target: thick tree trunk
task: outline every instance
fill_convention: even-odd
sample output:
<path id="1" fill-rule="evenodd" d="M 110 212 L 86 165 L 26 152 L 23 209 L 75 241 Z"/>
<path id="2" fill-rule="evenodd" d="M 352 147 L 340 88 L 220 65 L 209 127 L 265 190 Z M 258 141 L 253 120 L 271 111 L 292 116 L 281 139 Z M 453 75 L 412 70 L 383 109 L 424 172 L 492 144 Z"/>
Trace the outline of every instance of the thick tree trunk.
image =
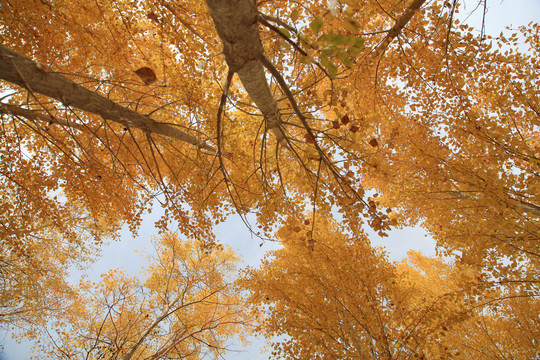
<path id="1" fill-rule="evenodd" d="M 41 70 L 35 62 L 26 57 L 0 45 L 0 79 L 7 81 L 25 88 L 29 91 L 41 94 L 57 100 L 66 105 L 98 115 L 106 119 L 119 123 L 123 126 L 137 128 L 145 132 L 163 135 L 183 141 L 214 152 L 215 149 L 196 137 L 182 131 L 175 127 L 157 122 L 148 116 L 139 113 L 117 104 L 111 100 L 85 88 L 71 80 L 53 72 Z"/>
<path id="2" fill-rule="evenodd" d="M 264 55 L 258 28 L 258 14 L 256 2 L 252 0 L 207 0 L 207 4 L 218 34 L 223 44 L 223 50 L 227 64 L 230 70 L 237 73 L 246 91 L 263 115 L 268 129 L 272 130 L 280 144 L 286 144 L 285 136 L 281 127 L 281 118 L 277 102 L 272 95 L 269 88 L 261 60 Z"/>

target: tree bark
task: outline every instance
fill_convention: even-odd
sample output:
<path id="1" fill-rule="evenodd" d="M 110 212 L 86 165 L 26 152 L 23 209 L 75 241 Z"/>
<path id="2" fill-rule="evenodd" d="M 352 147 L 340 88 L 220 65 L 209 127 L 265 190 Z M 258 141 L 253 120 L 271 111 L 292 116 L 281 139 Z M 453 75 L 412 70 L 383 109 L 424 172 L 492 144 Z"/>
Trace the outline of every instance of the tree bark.
<path id="1" fill-rule="evenodd" d="M 286 145 L 286 138 L 281 126 L 281 117 L 277 102 L 271 94 L 261 60 L 264 56 L 263 49 L 258 28 L 258 14 L 256 2 L 252 0 L 206 0 L 207 4 L 217 32 L 223 44 L 223 51 L 229 69 L 238 74 L 244 88 L 264 116 L 267 129 L 272 130 L 277 139 L 281 144 Z"/>
<path id="2" fill-rule="evenodd" d="M 372 57 L 378 57 L 381 53 L 385 52 L 389 44 L 400 34 L 403 29 L 411 19 L 415 12 L 419 10 L 426 0 L 414 0 L 411 4 L 400 17 L 396 21 L 394 25 L 390 30 L 387 35 L 375 50 Z"/>
<path id="3" fill-rule="evenodd" d="M 203 140 L 182 131 L 175 127 L 157 122 L 148 116 L 139 113 L 117 104 L 113 101 L 90 90 L 65 77 L 50 71 L 40 69 L 40 66 L 30 59 L 18 53 L 0 45 L 0 79 L 7 81 L 25 88 L 30 92 L 38 93 L 60 101 L 65 105 L 89 112 L 118 123 L 126 127 L 134 127 L 148 133 L 155 133 L 180 140 L 214 152 L 216 150 Z"/>

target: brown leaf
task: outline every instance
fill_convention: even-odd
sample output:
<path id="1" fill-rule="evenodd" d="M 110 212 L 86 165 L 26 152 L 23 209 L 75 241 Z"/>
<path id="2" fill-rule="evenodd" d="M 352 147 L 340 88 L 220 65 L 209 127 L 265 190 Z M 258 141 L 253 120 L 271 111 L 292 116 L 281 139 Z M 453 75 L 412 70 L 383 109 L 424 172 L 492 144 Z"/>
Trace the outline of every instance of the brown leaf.
<path id="1" fill-rule="evenodd" d="M 355 125 L 353 125 L 350 127 L 350 131 L 353 133 L 356 133 L 359 129 L 359 127 Z"/>
<path id="2" fill-rule="evenodd" d="M 305 134 L 304 136 L 306 144 L 307 143 L 313 144 L 315 143 L 315 139 L 309 134 Z"/>
<path id="3" fill-rule="evenodd" d="M 378 145 L 378 143 L 376 139 L 374 138 L 370 140 L 369 143 L 372 147 L 377 147 Z"/>
<path id="4" fill-rule="evenodd" d="M 347 116 L 349 115 L 344 115 L 341 120 L 342 124 L 347 125 L 350 121 L 349 117 Z"/>
<path id="5" fill-rule="evenodd" d="M 156 82 L 157 78 L 155 72 L 151 69 L 147 67 L 143 67 L 135 71 L 135 72 L 141 79 L 146 85 L 150 85 Z"/>
<path id="6" fill-rule="evenodd" d="M 153 12 L 149 12 L 146 14 L 147 18 L 157 23 L 159 23 L 159 18 L 157 14 L 154 13 L 156 12 L 151 11 Z"/>
<path id="7" fill-rule="evenodd" d="M 340 128 L 340 124 L 338 120 L 336 120 L 332 122 L 332 124 L 334 129 L 338 129 Z"/>

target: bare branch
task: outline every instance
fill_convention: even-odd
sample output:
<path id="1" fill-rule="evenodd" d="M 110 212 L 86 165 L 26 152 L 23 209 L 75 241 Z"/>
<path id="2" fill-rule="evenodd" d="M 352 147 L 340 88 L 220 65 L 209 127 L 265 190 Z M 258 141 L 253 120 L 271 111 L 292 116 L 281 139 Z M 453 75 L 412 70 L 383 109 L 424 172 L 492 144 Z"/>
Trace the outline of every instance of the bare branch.
<path id="1" fill-rule="evenodd" d="M 81 131 L 89 131 L 84 125 L 56 118 L 56 117 L 44 113 L 38 110 L 33 110 L 25 109 L 21 107 L 14 105 L 0 103 L 0 113 L 9 115 L 20 116 L 24 117 L 33 122 L 39 121 L 47 123 L 54 123 L 65 127 L 69 127 L 74 128 Z"/>

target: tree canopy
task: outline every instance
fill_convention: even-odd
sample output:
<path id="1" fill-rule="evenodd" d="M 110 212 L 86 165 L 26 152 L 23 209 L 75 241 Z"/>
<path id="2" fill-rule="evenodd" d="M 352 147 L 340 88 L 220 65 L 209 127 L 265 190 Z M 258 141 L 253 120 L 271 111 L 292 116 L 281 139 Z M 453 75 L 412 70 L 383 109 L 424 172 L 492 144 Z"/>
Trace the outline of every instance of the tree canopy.
<path id="1" fill-rule="evenodd" d="M 271 356 L 277 359 L 494 359 L 531 359 L 538 355 L 539 317 L 540 302 L 533 292 L 524 292 L 513 284 L 492 281 L 477 267 L 461 263 L 448 263 L 439 258 L 428 258 L 419 253 L 409 252 L 409 258 L 399 263 L 389 262 L 384 251 L 372 247 L 366 237 L 346 237 L 336 222 L 320 221 L 317 225 L 313 237 L 318 240 L 313 244 L 305 236 L 307 226 L 299 224 L 281 229 L 278 235 L 284 246 L 267 257 L 259 269 L 248 269 L 242 281 L 243 286 L 251 290 L 249 302 L 255 315 L 260 317 L 257 331 L 270 339 L 274 339 Z"/>
<path id="2" fill-rule="evenodd" d="M 98 283 L 82 281 L 66 310 L 55 316 L 53 324 L 45 324 L 42 328 L 34 329 L 27 336 L 39 338 L 45 332 L 51 340 L 41 344 L 42 353 L 54 358 L 75 359 L 154 359 L 187 358 L 194 359 L 207 357 L 218 358 L 227 350 L 227 339 L 233 335 L 241 333 L 248 324 L 249 316 L 231 279 L 237 260 L 230 249 L 222 246 L 204 250 L 195 242 L 181 241 L 176 234 L 168 234 L 153 240 L 157 255 L 151 259 L 146 272 L 147 278 L 142 281 L 117 269 L 104 274 Z"/>
<path id="3" fill-rule="evenodd" d="M 258 269 L 248 270 L 240 282 L 251 295 L 248 300 L 260 320 L 261 333 L 290 336 L 276 347 L 276 356 L 404 358 L 415 357 L 475 356 L 527 358 L 539 345 L 524 339 L 537 337 L 539 323 L 532 321 L 537 305 L 540 251 L 540 178 L 539 25 L 535 23 L 493 38 L 458 21 L 462 2 L 415 0 L 264 1 L 240 0 L 174 1 L 102 0 L 80 3 L 69 0 L 4 0 L 0 5 L 0 119 L 0 226 L 2 278 L 0 324 L 42 328 L 77 299 L 80 291 L 66 282 L 68 267 L 96 259 L 104 240 L 116 237 L 123 224 L 135 232 L 155 201 L 165 209 L 158 225 L 164 239 L 171 239 L 170 228 L 177 227 L 195 259 L 199 251 L 230 257 L 215 238 L 214 227 L 236 213 L 257 238 L 282 242 L 284 247 Z M 119 312 L 128 321 L 123 336 L 128 340 L 134 307 L 151 309 L 159 318 L 161 309 L 150 295 L 139 294 L 140 280 L 111 273 L 112 289 L 96 284 L 85 309 L 71 311 L 73 331 L 95 331 L 91 321 L 103 320 L 103 328 L 70 345 L 90 352 L 117 321 L 114 315 L 89 319 L 88 311 L 108 311 L 100 301 L 111 291 L 123 294 Z M 445 261 L 412 254 L 408 262 L 393 264 L 366 239 L 367 226 L 383 237 L 391 228 L 409 225 L 423 226 L 435 240 Z M 455 340 L 468 333 L 477 335 L 458 346 Z M 142 350 L 138 358 L 159 358 L 161 349 L 149 355 Z M 222 348 L 201 338 L 200 342 L 212 349 Z M 512 321 L 528 325 L 510 331 Z"/>

